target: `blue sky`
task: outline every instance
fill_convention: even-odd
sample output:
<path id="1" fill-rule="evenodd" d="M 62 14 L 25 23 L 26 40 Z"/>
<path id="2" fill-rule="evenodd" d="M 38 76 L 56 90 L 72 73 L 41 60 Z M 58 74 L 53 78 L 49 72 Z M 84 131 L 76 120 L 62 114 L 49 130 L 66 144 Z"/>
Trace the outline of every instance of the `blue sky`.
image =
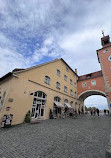
<path id="1" fill-rule="evenodd" d="M 111 30 L 110 32 L 111 24 L 110 20 L 111 10 L 111 0 L 92 0 L 94 1 L 86 0 L 51 0 L 4 0 L 0 0 L 0 69 L 0 77 L 11 71 L 15 68 L 25 68 L 29 67 L 45 62 L 50 61 L 56 58 L 63 58 L 69 65 L 73 69 L 77 68 L 78 72 L 78 75 L 81 75 L 97 71 L 101 69 L 97 59 L 96 50 L 102 47 L 101 46 L 100 39 L 102 35 L 100 30 L 104 29 L 107 36 L 107 34 L 111 35 Z M 100 103 L 106 105 L 106 100 Z"/>

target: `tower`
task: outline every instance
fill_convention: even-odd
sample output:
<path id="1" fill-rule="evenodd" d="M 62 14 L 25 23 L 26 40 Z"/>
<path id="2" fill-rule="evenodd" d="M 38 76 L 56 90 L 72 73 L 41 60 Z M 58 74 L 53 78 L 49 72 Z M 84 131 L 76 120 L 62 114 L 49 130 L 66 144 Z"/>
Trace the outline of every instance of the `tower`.
<path id="1" fill-rule="evenodd" d="M 104 32 L 102 32 L 103 36 L 101 39 L 102 48 L 98 50 L 97 51 L 98 60 L 101 66 L 102 71 L 104 80 L 105 91 L 108 103 L 108 105 L 110 113 L 111 113 L 111 44 L 109 35 L 105 36 L 104 37 Z"/>

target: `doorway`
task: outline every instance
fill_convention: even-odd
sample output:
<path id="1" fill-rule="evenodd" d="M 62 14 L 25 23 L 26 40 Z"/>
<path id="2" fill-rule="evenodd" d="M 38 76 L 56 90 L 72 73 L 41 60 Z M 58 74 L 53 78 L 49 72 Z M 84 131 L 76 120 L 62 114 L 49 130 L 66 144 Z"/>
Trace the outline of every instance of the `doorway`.
<path id="1" fill-rule="evenodd" d="M 38 91 L 34 93 L 33 103 L 32 108 L 32 112 L 31 117 L 36 120 L 37 119 L 44 119 L 45 115 L 46 100 L 46 94 L 45 93 L 41 91 Z"/>

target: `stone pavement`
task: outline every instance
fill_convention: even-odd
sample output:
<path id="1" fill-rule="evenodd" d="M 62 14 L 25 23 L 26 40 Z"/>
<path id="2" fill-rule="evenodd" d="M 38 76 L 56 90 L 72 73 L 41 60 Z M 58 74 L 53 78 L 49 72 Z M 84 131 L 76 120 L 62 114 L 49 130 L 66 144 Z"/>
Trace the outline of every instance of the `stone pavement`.
<path id="1" fill-rule="evenodd" d="M 25 124 L 14 126 L 10 128 L 6 129 L 0 129 L 0 158 L 105 158 L 105 153 L 106 149 L 109 139 L 110 131 L 111 117 L 102 115 L 98 116 L 92 117 L 88 114 L 84 115 L 80 115 L 78 119 L 66 118 L 68 119 L 59 119 L 47 120 L 40 122 L 42 123 L 34 124 Z"/>

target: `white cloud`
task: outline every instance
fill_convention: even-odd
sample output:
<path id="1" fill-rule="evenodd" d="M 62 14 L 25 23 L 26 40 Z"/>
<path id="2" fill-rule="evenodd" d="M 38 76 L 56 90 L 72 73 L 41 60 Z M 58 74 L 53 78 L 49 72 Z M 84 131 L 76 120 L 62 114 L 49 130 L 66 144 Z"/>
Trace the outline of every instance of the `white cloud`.
<path id="1" fill-rule="evenodd" d="M 84 105 L 88 107 L 95 107 L 101 109 L 99 110 L 108 109 L 107 100 L 105 97 L 101 96 L 93 95 L 95 96 L 91 96 L 85 99 Z"/>
<path id="2" fill-rule="evenodd" d="M 16 52 L 11 51 L 13 50 L 8 49 L 4 49 L 0 48 L 0 55 L 1 53 L 0 58 L 0 68 L 1 66 L 0 74 L 3 75 L 4 75 L 10 71 L 12 71 L 14 68 L 21 67 L 25 64 L 23 64 L 25 59 L 24 59 L 22 55 L 21 55 Z"/>
<path id="3" fill-rule="evenodd" d="M 111 5 L 111 1 L 97 0 L 90 1 L 88 0 L 77 0 L 79 1 L 70 0 L 66 1 L 62 0 L 56 0 L 58 1 L 51 0 L 45 1 L 47 0 L 20 0 L 16 1 L 6 0 L 0 0 L 0 61 L 0 65 L 1 69 L 0 73 L 0 77 L 9 71 L 15 68 L 20 67 L 29 67 L 40 62 L 44 58 L 58 58 L 62 57 L 73 69 L 77 68 L 79 75 L 100 70 L 100 66 L 98 63 L 96 53 L 96 49 L 99 49 L 101 47 L 100 42 L 101 34 L 101 30 L 104 29 L 106 34 L 111 34 L 110 31 L 111 25 L 110 21 L 111 11 L 110 12 Z"/>

